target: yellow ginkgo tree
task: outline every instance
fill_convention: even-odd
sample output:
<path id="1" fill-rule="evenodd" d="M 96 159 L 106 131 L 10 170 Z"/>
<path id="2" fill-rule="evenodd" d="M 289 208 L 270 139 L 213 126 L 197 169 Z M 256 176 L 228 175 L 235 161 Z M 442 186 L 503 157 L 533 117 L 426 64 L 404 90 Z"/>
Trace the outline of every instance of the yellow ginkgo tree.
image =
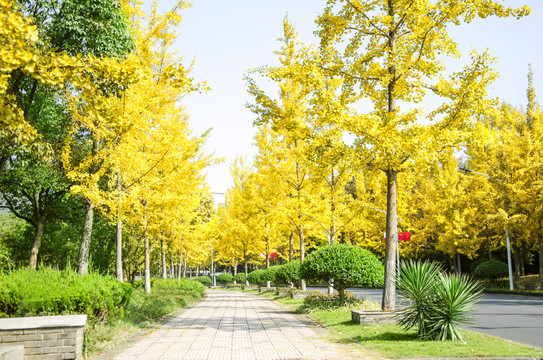
<path id="1" fill-rule="evenodd" d="M 333 59 L 332 64 L 322 65 L 332 74 L 344 77 L 343 96 L 355 104 L 360 100 L 369 101 L 372 107 L 369 111 L 342 119 L 342 126 L 356 136 L 355 142 L 360 153 L 370 153 L 371 164 L 387 175 L 387 188 L 385 278 L 382 310 L 395 309 L 395 292 L 394 277 L 396 265 L 397 221 L 396 207 L 397 175 L 414 161 L 436 162 L 435 155 L 441 148 L 458 146 L 465 135 L 477 137 L 477 120 L 493 103 L 487 100 L 486 87 L 497 75 L 488 67 L 492 60 L 487 53 L 471 52 L 471 63 L 458 72 L 446 73 L 442 61 L 445 57 L 460 58 L 457 43 L 449 36 L 448 27 L 479 18 L 493 16 L 518 18 L 530 13 L 528 8 L 513 9 L 494 1 L 469 0 L 456 2 L 423 0 L 377 1 L 347 0 L 328 0 L 323 13 L 318 18 L 321 51 Z M 437 105 L 425 112 L 427 95 L 431 95 Z"/>

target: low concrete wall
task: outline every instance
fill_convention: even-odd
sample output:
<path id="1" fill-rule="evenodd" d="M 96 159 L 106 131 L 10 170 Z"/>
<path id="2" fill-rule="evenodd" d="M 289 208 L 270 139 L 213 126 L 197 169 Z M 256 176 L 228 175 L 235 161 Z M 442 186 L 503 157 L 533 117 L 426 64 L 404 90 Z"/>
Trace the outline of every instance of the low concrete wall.
<path id="1" fill-rule="evenodd" d="M 396 324 L 395 316 L 399 313 L 395 312 L 383 312 L 379 310 L 351 310 L 351 317 L 353 322 L 361 324 Z"/>
<path id="2" fill-rule="evenodd" d="M 25 360 L 51 359 L 52 360 L 75 359 L 83 359 L 83 348 L 84 328 L 87 319 L 87 315 L 63 315 L 59 316 L 28 317 L 0 319 L 0 346 L 7 345 L 24 345 Z"/>
<path id="3" fill-rule="evenodd" d="M 0 360 L 24 360 L 24 346 L 20 345 L 15 345 L 17 346 L 0 346 Z"/>

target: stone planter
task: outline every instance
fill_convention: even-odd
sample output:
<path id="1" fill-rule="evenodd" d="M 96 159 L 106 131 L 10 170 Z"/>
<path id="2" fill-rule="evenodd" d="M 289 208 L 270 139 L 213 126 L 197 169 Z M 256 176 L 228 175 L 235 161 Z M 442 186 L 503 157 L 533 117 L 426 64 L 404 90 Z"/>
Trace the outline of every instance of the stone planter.
<path id="1" fill-rule="evenodd" d="M 294 299 L 304 299 L 310 294 L 307 292 L 294 292 L 292 293 L 291 294 L 291 298 Z"/>
<path id="2" fill-rule="evenodd" d="M 259 292 L 274 292 L 275 290 L 276 289 L 269 287 L 271 288 L 261 287 L 259 290 Z"/>
<path id="3" fill-rule="evenodd" d="M 353 322 L 360 324 L 397 324 L 395 317 L 399 312 L 383 312 L 380 310 L 351 310 L 351 317 Z"/>
<path id="4" fill-rule="evenodd" d="M 87 315 L 61 315 L 59 316 L 25 317 L 0 319 L 0 345 L 6 345 L 10 346 L 23 345 L 25 360 L 52 359 L 82 359 L 84 328 L 87 319 Z"/>

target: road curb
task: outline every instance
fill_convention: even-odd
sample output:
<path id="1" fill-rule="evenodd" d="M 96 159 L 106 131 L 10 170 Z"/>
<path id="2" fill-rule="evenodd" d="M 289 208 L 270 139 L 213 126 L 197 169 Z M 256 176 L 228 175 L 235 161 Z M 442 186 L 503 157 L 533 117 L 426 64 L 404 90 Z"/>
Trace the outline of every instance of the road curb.
<path id="1" fill-rule="evenodd" d="M 390 359 L 393 360 L 542 360 L 543 358 L 543 357 L 480 357 L 464 358 L 460 358 L 457 357 L 453 358 L 412 358 Z"/>
<path id="2" fill-rule="evenodd" d="M 483 290 L 483 293 L 488 294 L 495 294 L 516 295 L 527 296 L 536 297 L 543 297 L 543 293 L 529 292 L 517 291 L 497 290 Z M 518 358 L 521 359 L 523 358 Z"/>

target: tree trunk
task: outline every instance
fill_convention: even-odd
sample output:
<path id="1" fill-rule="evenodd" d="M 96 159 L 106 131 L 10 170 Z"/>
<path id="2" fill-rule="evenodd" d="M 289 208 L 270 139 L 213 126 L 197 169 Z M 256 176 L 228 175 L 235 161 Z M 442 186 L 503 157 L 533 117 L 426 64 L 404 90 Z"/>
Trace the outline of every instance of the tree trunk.
<path id="1" fill-rule="evenodd" d="M 517 245 L 517 241 L 516 237 L 511 230 L 511 239 L 512 237 L 511 245 L 513 254 L 515 270 L 515 275 L 520 278 L 521 270 L 520 257 L 519 252 L 519 248 Z"/>
<path id="2" fill-rule="evenodd" d="M 237 280 L 236 282 L 235 277 L 237 274 L 237 260 L 238 259 L 234 260 L 234 265 L 232 265 L 233 269 L 233 273 L 234 277 L 233 284 L 237 284 Z"/>
<path id="3" fill-rule="evenodd" d="M 395 280 L 396 266 L 396 250 L 398 238 L 397 227 L 397 215 L 396 211 L 397 191 L 397 172 L 390 165 L 387 171 L 387 202 L 386 225 L 386 238 L 385 261 L 385 271 L 383 291 L 382 302 L 382 311 L 391 311 L 395 310 L 395 295 L 396 288 L 394 278 Z"/>
<path id="4" fill-rule="evenodd" d="M 492 251 L 490 237 L 488 230 L 487 231 L 487 241 L 488 251 L 488 255 L 489 261 L 492 260 L 493 256 L 492 258 Z"/>
<path id="5" fill-rule="evenodd" d="M 457 257 L 457 271 L 458 275 L 461 275 L 462 274 L 461 261 L 461 256 L 458 252 Z"/>
<path id="6" fill-rule="evenodd" d="M 144 235 L 145 269 L 145 273 L 144 288 L 146 293 L 149 294 L 151 293 L 150 274 L 150 251 L 147 224 L 147 217 L 145 213 L 144 215 Z M 146 207 L 144 202 L 144 208 Z M 145 212 L 145 208 L 144 211 Z"/>
<path id="7" fill-rule="evenodd" d="M 270 266 L 269 249 L 269 247 L 266 251 L 266 268 L 267 270 Z M 269 289 L 270 289 L 270 285 L 271 285 L 269 280 L 267 280 L 266 283 L 266 288 Z M 268 237 L 266 237 L 266 241 L 268 244 Z M 267 246 L 268 248 L 268 245 Z"/>
<path id="8" fill-rule="evenodd" d="M 244 263 L 245 279 L 246 286 L 249 286 L 249 283 L 247 279 L 248 269 L 247 258 L 246 249 L 243 250 L 244 259 Z"/>
<path id="9" fill-rule="evenodd" d="M 118 206 L 117 215 L 116 240 L 116 276 L 119 282 L 123 282 L 122 254 L 122 224 L 120 206 L 120 193 L 122 189 L 121 175 L 119 170 L 117 173 L 117 189 L 119 192 Z"/>
<path id="10" fill-rule="evenodd" d="M 539 237 L 539 279 L 541 284 L 543 285 L 543 237 L 541 234 Z"/>
<path id="11" fill-rule="evenodd" d="M 294 260 L 294 233 L 295 232 L 291 231 L 289 241 L 289 262 Z"/>
<path id="12" fill-rule="evenodd" d="M 41 245 L 41 241 L 43 236 L 45 223 L 44 219 L 40 217 L 38 217 L 36 225 L 36 231 L 30 255 L 29 262 L 29 268 L 36 269 L 37 269 L 37 260 L 39 249 Z"/>
<path id="13" fill-rule="evenodd" d="M 145 279 L 144 284 L 145 292 L 148 294 L 152 293 L 151 292 L 150 275 L 150 256 L 149 243 L 149 239 L 147 233 L 147 231 L 145 231 L 144 239 L 145 257 Z"/>
<path id="14" fill-rule="evenodd" d="M 161 237 L 161 254 L 162 272 L 162 278 L 165 279 L 167 278 L 166 259 L 165 252 L 165 246 L 164 241 Z"/>
<path id="15" fill-rule="evenodd" d="M 116 229 L 116 276 L 118 280 L 118 281 L 123 282 L 123 278 L 122 257 L 122 222 L 120 216 L 118 216 L 118 219 Z"/>
<path id="16" fill-rule="evenodd" d="M 185 253 L 183 253 L 183 273 L 182 275 L 184 279 L 186 278 L 187 266 L 187 254 Z M 192 275 L 191 276 L 192 278 Z"/>
<path id="17" fill-rule="evenodd" d="M 345 290 L 346 289 L 342 288 L 338 290 L 339 298 L 341 304 L 344 304 L 345 300 Z"/>
<path id="18" fill-rule="evenodd" d="M 300 248 L 300 261 L 302 264 L 305 258 L 305 248 L 304 235 L 303 226 L 301 223 L 299 228 Z M 306 283 L 304 279 L 301 279 L 300 283 L 300 287 L 302 291 L 306 291 Z M 301 214 L 300 217 L 301 219 Z"/>
<path id="19" fill-rule="evenodd" d="M 78 268 L 78 272 L 81 276 L 88 273 L 90 244 L 92 232 L 93 218 L 95 205 L 92 201 L 87 199 L 86 202 L 86 209 L 84 222 L 82 231 L 81 242 L 79 251 Z"/>

